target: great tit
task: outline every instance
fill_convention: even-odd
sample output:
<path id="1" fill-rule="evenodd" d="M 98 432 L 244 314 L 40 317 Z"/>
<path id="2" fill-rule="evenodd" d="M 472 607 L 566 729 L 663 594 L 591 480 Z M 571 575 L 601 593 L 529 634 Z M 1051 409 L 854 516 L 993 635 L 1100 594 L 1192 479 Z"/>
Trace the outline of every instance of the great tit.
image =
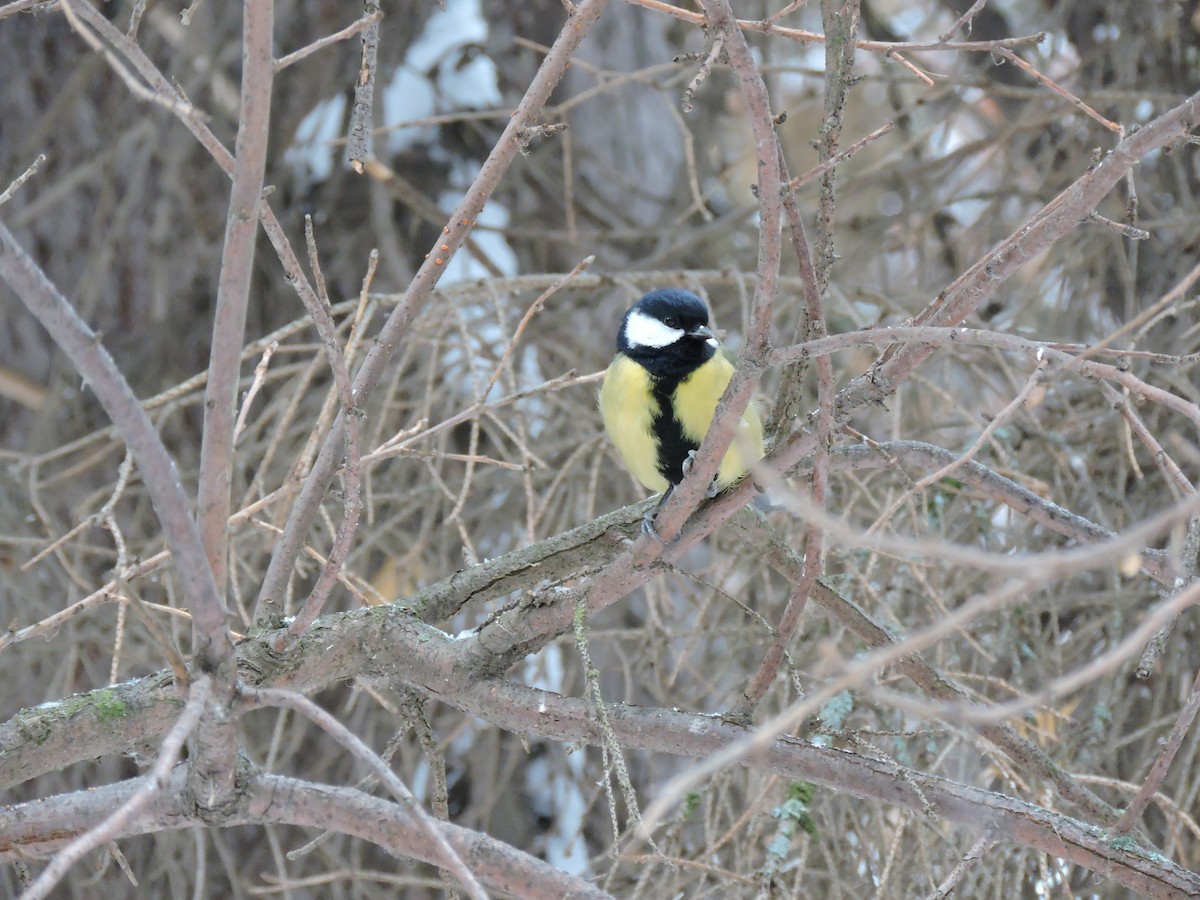
<path id="1" fill-rule="evenodd" d="M 709 327 L 709 309 L 697 295 L 681 290 L 660 288 L 645 295 L 624 314 L 616 340 L 617 354 L 607 369 L 599 393 L 599 405 L 606 430 L 631 473 L 645 488 L 667 495 L 682 480 L 711 423 L 717 405 L 734 372 L 734 365 Z M 762 422 L 753 404 L 745 410 L 737 432 L 718 468 L 709 496 L 725 489 L 743 477 L 764 454 Z M 646 530 L 652 532 L 652 513 L 647 515 Z"/>

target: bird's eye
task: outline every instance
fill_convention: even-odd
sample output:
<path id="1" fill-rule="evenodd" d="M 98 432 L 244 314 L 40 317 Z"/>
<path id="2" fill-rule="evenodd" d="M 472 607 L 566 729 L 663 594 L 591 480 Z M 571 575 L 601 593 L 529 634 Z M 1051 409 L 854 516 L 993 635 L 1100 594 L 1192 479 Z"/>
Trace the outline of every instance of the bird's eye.
<path id="1" fill-rule="evenodd" d="M 668 316 L 663 319 L 663 322 L 668 328 L 677 329 L 681 327 L 681 323 L 679 318 L 675 316 Z"/>

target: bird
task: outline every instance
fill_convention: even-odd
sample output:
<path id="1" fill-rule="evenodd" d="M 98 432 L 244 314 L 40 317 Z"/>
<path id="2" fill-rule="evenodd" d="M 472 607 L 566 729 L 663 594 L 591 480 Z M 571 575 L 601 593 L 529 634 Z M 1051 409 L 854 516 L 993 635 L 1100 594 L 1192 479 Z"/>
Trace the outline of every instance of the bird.
<path id="1" fill-rule="evenodd" d="M 604 427 L 628 470 L 647 489 L 664 494 L 656 507 L 646 515 L 642 530 L 654 535 L 653 518 L 676 485 L 682 481 L 712 421 L 718 403 L 735 371 L 731 356 L 721 346 L 710 327 L 709 309 L 699 296 L 681 289 L 655 289 L 644 295 L 623 314 L 616 338 L 616 354 L 606 371 L 597 397 Z M 759 412 L 752 402 L 746 409 L 709 490 L 710 497 L 737 483 L 764 454 L 763 428 Z"/>

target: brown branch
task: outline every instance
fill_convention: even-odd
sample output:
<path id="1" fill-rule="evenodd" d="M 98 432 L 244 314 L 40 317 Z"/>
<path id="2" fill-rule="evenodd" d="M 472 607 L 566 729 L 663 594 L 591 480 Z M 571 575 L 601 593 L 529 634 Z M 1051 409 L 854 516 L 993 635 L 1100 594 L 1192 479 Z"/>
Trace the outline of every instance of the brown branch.
<path id="1" fill-rule="evenodd" d="M 139 82 L 133 76 L 108 48 L 80 22 L 80 17 L 87 17 L 82 9 L 77 9 L 74 4 L 77 0 L 61 0 L 60 6 L 69 24 L 87 44 L 102 55 L 112 69 L 125 84 L 132 94 L 140 99 L 163 107 L 184 119 L 197 118 L 198 113 L 189 102 L 175 92 L 165 94 L 150 89 Z M 89 5 L 85 2 L 78 4 L 82 7 Z"/>
<path id="2" fill-rule="evenodd" d="M 1200 875 L 1136 847 L 1116 848 L 1102 829 L 1022 801 L 859 755 L 789 738 L 780 738 L 765 744 L 759 754 L 743 760 L 741 764 L 796 780 L 809 781 L 852 796 L 899 805 L 923 815 L 930 809 L 947 821 L 971 828 L 992 827 L 998 837 L 1080 864 L 1121 884 L 1155 897 L 1183 897 L 1200 890 Z M 434 692 L 440 698 L 502 727 L 564 741 L 602 742 L 589 704 L 581 699 L 569 698 L 506 682 L 483 681 L 456 692 Z M 614 704 L 607 708 L 612 728 L 624 747 L 703 759 L 745 738 L 746 729 L 711 716 Z"/>
<path id="3" fill-rule="evenodd" d="M 1015 232 L 968 269 L 914 319 L 914 325 L 957 325 L 987 301 L 996 289 L 1024 265 L 1074 229 L 1145 155 L 1177 141 L 1191 129 L 1200 111 L 1200 92 L 1119 142 L 1107 157 L 1035 214 Z M 845 421 L 853 413 L 891 394 L 937 348 L 926 345 L 891 350 L 866 374 L 855 379 L 839 393 L 837 412 L 839 421 Z M 785 461 L 803 457 L 808 442 L 797 440 L 794 448 L 788 448 Z"/>
<path id="4" fill-rule="evenodd" d="M 970 546 L 879 536 L 864 536 L 861 531 L 797 496 L 786 497 L 781 490 L 779 500 L 851 546 L 902 554 L 922 554 L 1014 578 L 1061 578 L 1070 573 L 1095 568 L 1137 554 L 1138 563 L 1151 570 L 1150 558 L 1156 555 L 1145 550 L 1143 545 L 1194 512 L 1198 504 L 1194 498 L 1179 504 L 1137 526 L 1104 541 L 1104 545 L 1018 557 L 1005 553 L 993 553 Z M 570 628 L 578 591 L 587 591 L 589 614 L 605 608 L 656 577 L 653 567 L 632 565 L 623 553 L 603 568 L 586 586 L 564 591 L 539 590 L 487 621 L 463 641 L 489 673 L 498 673 Z M 721 493 L 689 520 L 688 527 L 659 554 L 663 562 L 674 563 L 690 548 L 730 518 L 751 499 L 755 486 L 746 483 Z M 955 615 L 973 608 L 968 604 Z"/>
<path id="5" fill-rule="evenodd" d="M 167 787 L 169 777 L 180 757 L 186 740 L 199 721 L 212 691 L 212 679 L 202 676 L 191 683 L 187 701 L 177 720 L 165 736 L 154 764 L 147 775 L 136 780 L 138 785 L 129 798 L 103 819 L 72 840 L 59 851 L 23 896 L 27 900 L 40 900 L 49 894 L 71 866 L 92 850 L 122 835 L 132 822 L 136 821 L 147 807 L 156 801 Z"/>
<path id="6" fill-rule="evenodd" d="M 178 97 L 177 92 L 138 45 L 114 27 L 99 10 L 87 3 L 81 3 L 75 12 L 124 55 L 156 92 L 165 97 Z M 262 199 L 259 208 L 264 230 L 276 251 L 288 282 L 295 288 L 307 307 L 318 306 L 312 287 L 304 276 L 300 263 L 268 203 Z M 214 158 L 223 171 L 232 176 L 234 169 L 234 158 L 207 126 L 194 116 L 180 114 L 180 120 Z"/>
<path id="7" fill-rule="evenodd" d="M 853 80 L 855 53 L 854 37 L 857 33 L 860 12 L 858 0 L 821 0 L 822 23 L 828 38 L 825 43 L 824 112 L 818 147 L 821 164 L 836 159 L 848 93 Z M 813 262 L 820 296 L 824 295 L 836 255 L 834 240 L 834 222 L 836 215 L 835 188 L 835 171 L 831 166 L 820 174 L 819 208 L 816 219 L 816 248 Z"/>
<path id="8" fill-rule="evenodd" d="M 400 633 L 414 627 L 419 653 L 433 652 L 437 645 L 420 636 L 442 634 L 425 626 L 406 623 L 420 618 L 433 623 L 450 617 L 468 603 L 481 604 L 518 592 L 524 597 L 518 605 L 499 614 L 455 645 L 472 666 L 496 664 L 495 655 L 535 650 L 570 628 L 575 595 L 560 600 L 566 607 L 565 624 L 558 623 L 560 592 L 526 593 L 543 584 L 561 584 L 585 567 L 619 557 L 624 543 L 636 535 L 650 500 L 609 514 L 577 528 L 461 571 L 423 590 L 391 609 L 397 619 L 360 619 L 368 610 L 327 616 L 298 644 L 285 671 L 276 673 L 281 662 L 276 654 L 263 654 L 256 641 L 244 641 L 238 654 L 271 685 L 310 692 L 369 672 L 371 666 L 402 653 Z M 91 703 L 69 705 L 59 704 L 21 712 L 0 726 L 0 789 L 92 756 L 123 752 L 126 740 L 107 728 Z M 1054 532 L 1084 545 L 1118 540 L 1112 532 L 1068 511 L 973 461 L 958 470 L 959 480 Z M 833 470 L 891 467 L 900 462 L 932 469 L 957 458 L 944 448 L 914 442 L 834 449 L 829 456 Z M 159 736 L 174 722 L 173 687 L 156 676 L 108 688 L 122 704 L 139 710 L 140 731 Z M 726 493 L 699 511 L 678 543 L 665 554 L 668 561 L 691 545 L 702 530 L 716 528 L 745 502 Z M 1166 552 L 1142 547 L 1138 552 L 1144 570 L 1165 583 L 1173 583 Z M 637 573 L 626 564 L 620 569 L 641 584 L 653 573 Z M 321 643 L 334 633 L 340 641 L 332 646 Z M 144 699 L 149 692 L 162 698 L 149 703 Z M 556 605 L 542 605 L 551 596 Z"/>
<path id="9" fill-rule="evenodd" d="M 524 686 L 478 676 L 460 642 L 432 628 L 416 625 L 394 605 L 327 616 L 287 661 L 272 656 L 266 648 L 270 635 L 242 643 L 238 649 L 249 653 L 253 672 L 262 663 L 261 678 L 291 685 L 308 680 L 308 691 L 328 682 L 331 666 L 346 666 L 419 685 L 438 698 L 511 731 L 565 741 L 602 741 L 590 704 Z M 992 823 L 1000 837 L 1077 863 L 1151 896 L 1180 896 L 1182 892 L 1200 890 L 1200 877 L 1140 848 L 1115 846 L 1100 829 L 1014 798 L 971 787 L 867 757 L 786 738 L 762 742 L 761 752 L 741 759 L 741 765 L 823 785 L 831 789 L 924 812 L 930 808 L 950 822 L 977 828 Z M 250 798 L 242 818 L 232 812 L 224 825 L 282 821 L 338 830 L 375 840 L 395 851 L 437 863 L 436 851 L 401 807 L 342 788 L 320 788 L 273 776 L 258 776 L 247 783 Z M 747 730 L 716 717 L 614 704 L 606 708 L 612 728 L 624 747 L 704 759 L 746 738 Z M 0 810 L 0 832 L 25 850 L 44 855 L 62 844 L 61 826 L 86 828 L 78 819 L 64 819 L 66 799 L 52 798 L 22 806 L 22 823 L 15 828 Z M 168 688 L 144 678 L 137 688 L 139 717 L 157 716 L 173 702 Z M 495 886 L 476 849 L 463 846 L 455 836 L 465 830 L 443 825 L 457 853 L 468 860 L 483 883 Z M 76 805 L 100 799 L 104 811 L 115 807 L 114 792 L 130 790 L 125 783 L 71 796 Z M 350 801 L 373 804 L 358 822 L 343 819 L 339 804 Z M 298 819 L 290 789 L 318 792 L 302 805 L 309 818 Z M 164 813 L 157 827 L 182 827 L 195 821 Z M 14 845 L 0 844 L 0 862 L 9 859 Z M 101 747 L 76 748 L 93 757 Z M 384 834 L 368 823 L 388 822 Z M 134 689 L 133 683 L 108 689 L 126 692 Z M 276 792 L 269 799 L 258 792 L 267 787 Z M 910 656 L 901 651 L 897 665 Z"/>
<path id="10" fill-rule="evenodd" d="M 151 421 L 100 340 L 5 227 L 0 222 L 0 274 L 49 333 L 85 380 L 133 455 L 173 555 L 184 597 L 193 614 L 195 651 L 203 671 L 212 671 L 229 662 L 232 645 L 226 624 L 227 612 L 197 531 L 179 474 Z"/>
<path id="11" fill-rule="evenodd" d="M 410 809 L 350 788 L 318 785 L 283 776 L 259 774 L 247 778 L 241 805 L 214 819 L 199 816 L 186 792 L 184 771 L 176 770 L 149 810 L 123 825 L 117 837 L 197 827 L 285 824 L 329 830 L 374 842 L 392 853 L 439 865 L 441 855 L 437 844 L 420 829 Z M 135 794 L 140 780 L 134 780 L 25 803 L 15 821 L 8 810 L 0 810 L 0 861 L 48 855 L 69 840 L 71 832 L 88 830 Z M 497 893 L 520 897 L 569 897 L 584 900 L 605 900 L 610 896 L 589 883 L 491 837 L 447 822 L 439 826 L 458 857 L 470 860 L 478 879 Z"/>
<path id="12" fill-rule="evenodd" d="M 167 98 L 177 97 L 176 91 L 138 46 L 109 23 L 99 11 L 87 4 L 81 4 L 77 13 L 113 45 L 118 48 L 159 94 Z M 304 276 L 298 259 L 268 203 L 264 199 L 260 204 L 260 214 L 264 230 L 276 251 L 288 282 L 294 287 L 308 309 L 320 308 L 320 304 L 312 287 Z M 212 156 L 226 173 L 232 175 L 234 171 L 234 159 L 209 129 L 194 116 L 181 116 L 181 120 Z M 329 472 L 327 478 L 332 479 L 335 448 L 344 441 L 344 434 L 339 432 L 335 439 L 327 439 Z M 313 507 L 312 517 L 317 513 Z"/>
<path id="13" fill-rule="evenodd" d="M 584 0 L 574 11 L 539 68 L 511 119 L 437 241 L 431 256 L 424 261 L 396 308 L 390 315 L 356 375 L 354 389 L 356 406 L 361 407 L 380 379 L 387 364 L 400 345 L 414 316 L 424 306 L 444 267 L 435 261 L 448 259 L 459 248 L 501 178 L 519 154 L 518 132 L 534 122 L 569 65 L 576 48 L 607 4 L 607 0 Z M 255 614 L 256 620 L 276 610 L 308 531 L 316 517 L 321 499 L 333 476 L 345 426 L 340 416 L 331 430 L 291 512 L 262 582 Z"/>
<path id="14" fill-rule="evenodd" d="M 857 49 L 886 54 L 890 52 L 944 50 L 992 52 L 1000 48 L 1040 44 L 1045 38 L 1044 32 L 1032 35 L 989 41 L 978 41 L 950 42 L 943 40 L 932 42 L 891 42 L 859 40 L 854 43 Z M 820 43 L 825 41 L 825 36 L 818 33 L 775 25 L 771 20 L 735 20 L 741 30 L 763 33 L 804 43 Z M 670 15 L 699 26 L 705 26 L 706 17 L 660 0 L 625 0 L 630 4 Z"/>
<path id="15" fill-rule="evenodd" d="M 227 213 L 209 359 L 197 505 L 197 520 L 218 587 L 223 593 L 227 583 L 227 547 L 233 465 L 233 445 L 240 366 L 266 158 L 274 68 L 272 50 L 273 0 L 253 0 L 243 6 L 243 33 L 241 98 L 229 208 Z"/>
<path id="16" fill-rule="evenodd" d="M 218 589 L 224 596 L 228 583 L 228 544 L 238 383 L 260 210 L 267 149 L 273 76 L 274 0 L 249 0 L 243 5 L 241 97 L 229 207 L 226 221 L 206 387 L 197 502 L 197 522 Z M 217 660 L 200 658 L 200 670 L 215 675 L 214 695 L 190 748 L 189 787 L 198 804 L 211 809 L 236 801 L 236 781 L 239 775 L 237 734 L 228 713 L 236 678 L 227 642 L 227 656 Z M 196 616 L 193 628 L 200 629 L 205 623 Z M 228 637 L 228 624 L 221 622 L 222 633 Z"/>
<path id="17" fill-rule="evenodd" d="M 274 69 L 277 73 L 298 62 L 310 55 L 333 44 L 349 38 L 380 21 L 383 15 L 382 10 L 374 9 L 345 28 L 317 40 L 276 60 Z"/>

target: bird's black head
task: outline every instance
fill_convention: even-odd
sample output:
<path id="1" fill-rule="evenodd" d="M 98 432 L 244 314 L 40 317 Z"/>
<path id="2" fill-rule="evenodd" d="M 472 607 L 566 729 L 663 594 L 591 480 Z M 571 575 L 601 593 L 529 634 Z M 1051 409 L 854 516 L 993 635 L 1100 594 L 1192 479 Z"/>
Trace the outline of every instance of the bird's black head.
<path id="1" fill-rule="evenodd" d="M 682 378 L 713 356 L 719 344 L 709 326 L 709 311 L 704 302 L 693 293 L 676 289 L 659 289 L 647 294 L 625 313 L 617 338 L 617 349 L 636 361 L 656 376 L 673 379 Z"/>

